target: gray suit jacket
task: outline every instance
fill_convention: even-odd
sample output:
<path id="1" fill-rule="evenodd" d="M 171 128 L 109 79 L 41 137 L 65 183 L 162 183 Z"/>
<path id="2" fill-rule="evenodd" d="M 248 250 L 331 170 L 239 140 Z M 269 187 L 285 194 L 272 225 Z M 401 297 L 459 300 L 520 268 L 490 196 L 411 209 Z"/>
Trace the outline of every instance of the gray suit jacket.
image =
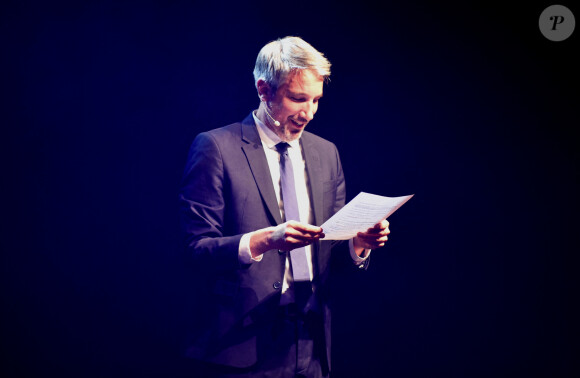
<path id="1" fill-rule="evenodd" d="M 238 256 L 239 243 L 243 234 L 282 223 L 279 209 L 265 154 L 251 113 L 244 121 L 199 134 L 192 143 L 184 175 L 180 198 L 186 242 L 186 255 L 193 268 L 195 299 L 195 325 L 187 351 L 188 356 L 210 362 L 237 367 L 250 367 L 267 355 L 273 322 L 280 299 L 286 256 L 282 251 L 267 251 L 260 262 L 247 265 L 240 264 Z M 345 204 L 345 182 L 338 152 L 334 144 L 305 131 L 300 139 L 304 155 L 311 193 L 311 202 L 316 226 L 320 225 Z M 328 296 L 328 282 L 332 242 L 323 241 L 313 244 L 313 291 L 318 307 L 321 329 L 324 333 L 326 355 L 330 363 L 330 304 Z"/>

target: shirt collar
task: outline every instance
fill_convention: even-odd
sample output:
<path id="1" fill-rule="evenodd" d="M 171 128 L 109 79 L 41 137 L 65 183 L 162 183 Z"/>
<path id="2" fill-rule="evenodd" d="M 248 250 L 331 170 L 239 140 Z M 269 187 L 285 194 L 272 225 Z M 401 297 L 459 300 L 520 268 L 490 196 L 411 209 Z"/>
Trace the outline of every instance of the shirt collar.
<path id="1" fill-rule="evenodd" d="M 268 148 L 273 149 L 278 143 L 282 142 L 281 138 L 270 129 L 256 116 L 255 110 L 252 114 L 261 140 Z M 299 148 L 299 139 L 292 140 L 294 141 L 287 142 L 291 147 L 295 148 Z"/>

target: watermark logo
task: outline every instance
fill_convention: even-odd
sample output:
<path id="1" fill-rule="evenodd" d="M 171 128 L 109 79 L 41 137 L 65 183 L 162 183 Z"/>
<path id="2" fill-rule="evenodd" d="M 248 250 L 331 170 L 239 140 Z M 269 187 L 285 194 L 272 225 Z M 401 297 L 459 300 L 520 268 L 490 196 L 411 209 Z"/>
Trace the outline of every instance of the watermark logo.
<path id="1" fill-rule="evenodd" d="M 573 14 L 567 7 L 560 5 L 551 5 L 542 12 L 539 19 L 539 28 L 544 37 L 552 41 L 562 41 L 568 38 L 573 33 L 575 26 L 575 19 Z"/>

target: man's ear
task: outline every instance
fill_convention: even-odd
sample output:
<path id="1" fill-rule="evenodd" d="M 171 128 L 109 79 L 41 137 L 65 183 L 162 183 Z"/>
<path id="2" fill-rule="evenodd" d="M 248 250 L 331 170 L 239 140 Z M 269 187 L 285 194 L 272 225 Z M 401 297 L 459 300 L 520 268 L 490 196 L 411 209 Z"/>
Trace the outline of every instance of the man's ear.
<path id="1" fill-rule="evenodd" d="M 257 90 L 261 101 L 267 102 L 271 101 L 273 96 L 273 92 L 271 86 L 262 79 L 259 79 L 256 84 Z"/>

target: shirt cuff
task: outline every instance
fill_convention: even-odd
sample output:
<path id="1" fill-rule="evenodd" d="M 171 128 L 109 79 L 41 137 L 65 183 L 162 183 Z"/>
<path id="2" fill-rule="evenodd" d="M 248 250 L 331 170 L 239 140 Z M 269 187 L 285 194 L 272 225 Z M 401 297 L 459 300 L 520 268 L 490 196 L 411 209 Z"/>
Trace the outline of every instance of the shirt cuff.
<path id="1" fill-rule="evenodd" d="M 262 255 L 256 258 L 252 258 L 250 247 L 250 239 L 253 233 L 245 233 L 240 240 L 238 254 L 239 262 L 246 265 L 256 261 L 258 262 L 262 260 Z"/>
<path id="2" fill-rule="evenodd" d="M 353 239 L 349 239 L 349 248 L 351 257 L 353 261 L 356 265 L 359 265 L 363 263 L 370 255 L 371 249 L 365 249 L 362 255 L 365 257 L 361 257 L 356 254 L 354 246 Z"/>

